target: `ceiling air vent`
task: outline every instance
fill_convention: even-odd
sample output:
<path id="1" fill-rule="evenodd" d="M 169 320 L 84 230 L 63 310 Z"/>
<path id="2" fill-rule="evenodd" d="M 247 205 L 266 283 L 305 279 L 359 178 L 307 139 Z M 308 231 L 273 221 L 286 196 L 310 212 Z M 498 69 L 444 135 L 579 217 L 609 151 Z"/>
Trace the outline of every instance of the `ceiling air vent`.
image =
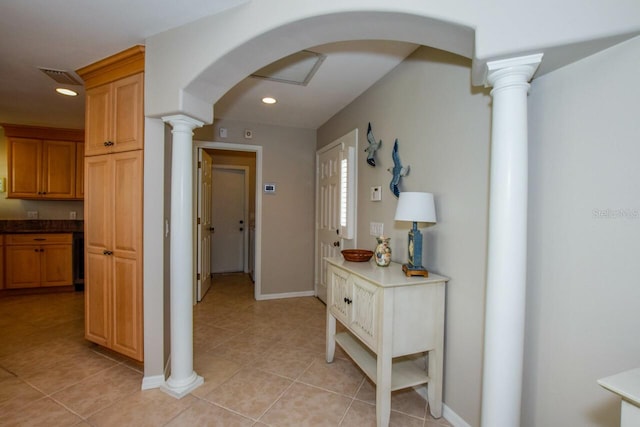
<path id="1" fill-rule="evenodd" d="M 83 85 L 79 80 L 70 73 L 68 71 L 51 69 L 43 68 L 39 68 L 41 71 L 55 81 L 61 84 L 76 85 Z"/>

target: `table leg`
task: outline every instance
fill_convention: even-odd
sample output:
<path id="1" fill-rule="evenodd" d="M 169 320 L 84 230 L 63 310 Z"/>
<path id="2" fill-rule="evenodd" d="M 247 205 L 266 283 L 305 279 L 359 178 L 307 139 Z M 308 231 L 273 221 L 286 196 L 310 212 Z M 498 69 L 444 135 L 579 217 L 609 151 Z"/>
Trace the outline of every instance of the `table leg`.
<path id="1" fill-rule="evenodd" d="M 430 412 L 434 418 L 440 418 L 442 415 L 442 402 L 443 362 L 443 353 L 441 349 L 437 349 L 429 352 L 428 357 L 428 368 L 429 382 L 427 386 L 427 393 Z"/>
<path id="2" fill-rule="evenodd" d="M 334 359 L 335 349 L 336 318 L 327 310 L 326 333 L 326 359 L 327 363 L 332 363 Z"/>
<path id="3" fill-rule="evenodd" d="M 390 418 L 391 404 L 391 369 L 392 367 L 391 358 L 384 358 L 378 357 L 377 372 L 376 397 L 376 411 L 377 427 L 388 427 Z"/>

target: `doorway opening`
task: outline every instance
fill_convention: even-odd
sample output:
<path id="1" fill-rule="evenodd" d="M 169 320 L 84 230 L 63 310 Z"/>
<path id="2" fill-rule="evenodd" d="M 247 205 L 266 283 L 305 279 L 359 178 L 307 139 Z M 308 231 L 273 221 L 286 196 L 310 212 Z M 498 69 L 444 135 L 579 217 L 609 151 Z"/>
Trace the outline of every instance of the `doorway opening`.
<path id="1" fill-rule="evenodd" d="M 216 142 L 194 141 L 195 159 L 199 159 L 202 151 L 211 157 L 212 184 L 210 201 L 202 201 L 200 175 L 196 184 L 197 203 L 198 207 L 194 218 L 198 231 L 196 255 L 199 274 L 202 266 L 208 262 L 201 257 L 209 257 L 209 280 L 217 273 L 227 273 L 238 272 L 249 274 L 254 284 L 254 299 L 261 299 L 261 226 L 262 200 L 260 190 L 262 183 L 262 147 L 258 146 Z M 198 211 L 203 203 L 209 204 L 212 220 L 209 224 L 204 224 L 204 228 L 209 228 L 212 233 L 207 243 L 202 219 L 198 224 Z M 196 281 L 194 292 L 195 300 L 199 302 L 205 294 L 200 295 L 200 286 L 205 278 L 201 273 L 200 280 Z M 225 209 L 230 204 L 235 204 L 235 210 Z M 222 184 L 221 188 L 215 189 L 216 184 Z M 203 250 L 202 245 L 210 245 Z M 234 201 L 228 201 L 229 196 Z"/>

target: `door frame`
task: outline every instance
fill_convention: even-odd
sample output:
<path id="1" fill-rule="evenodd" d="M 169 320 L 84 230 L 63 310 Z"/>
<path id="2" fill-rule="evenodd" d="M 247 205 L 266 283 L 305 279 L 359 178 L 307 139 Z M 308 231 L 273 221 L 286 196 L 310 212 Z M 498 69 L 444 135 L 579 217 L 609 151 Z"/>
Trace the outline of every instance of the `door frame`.
<path id="1" fill-rule="evenodd" d="M 237 165 L 217 165 L 213 164 L 211 169 L 242 170 L 244 173 L 244 202 L 243 219 L 244 223 L 243 232 L 243 273 L 249 273 L 249 245 L 248 247 L 249 239 L 249 217 L 248 210 L 249 206 L 250 180 L 251 178 L 249 166 Z M 212 202 L 213 204 L 213 197 Z"/>
<path id="2" fill-rule="evenodd" d="M 231 151 L 237 151 L 254 152 L 256 156 L 255 186 L 256 184 L 255 201 L 255 238 L 254 242 L 255 246 L 254 263 L 254 298 L 258 300 L 262 299 L 261 284 L 261 272 L 262 268 L 261 257 L 262 225 L 262 187 L 263 153 L 262 146 L 208 141 L 194 140 L 193 147 L 194 170 L 197 174 L 197 152 L 199 148 L 224 150 Z M 197 207 L 197 176 L 194 180 L 193 190 L 194 200 L 193 204 Z M 194 297 L 194 305 L 196 296 L 197 284 L 194 273 L 194 281 L 193 285 Z M 197 253 L 197 237 L 194 235 L 194 253 Z M 196 208 L 194 208 L 194 214 L 193 223 L 197 223 Z M 197 262 L 197 255 L 193 260 Z"/>

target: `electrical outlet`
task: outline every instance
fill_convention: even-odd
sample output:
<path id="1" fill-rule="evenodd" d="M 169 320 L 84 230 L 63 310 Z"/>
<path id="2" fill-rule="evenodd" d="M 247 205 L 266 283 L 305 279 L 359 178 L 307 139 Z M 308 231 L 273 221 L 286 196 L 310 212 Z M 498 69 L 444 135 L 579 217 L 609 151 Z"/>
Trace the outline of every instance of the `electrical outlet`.
<path id="1" fill-rule="evenodd" d="M 30 219 L 38 219 L 38 211 L 27 211 L 27 218 Z"/>
<path id="2" fill-rule="evenodd" d="M 77 218 L 77 214 L 76 211 L 70 211 L 69 214 L 69 219 L 74 220 Z"/>
<path id="3" fill-rule="evenodd" d="M 371 222 L 370 225 L 370 235 L 378 237 L 383 235 L 384 231 L 384 225 L 383 223 Z"/>

